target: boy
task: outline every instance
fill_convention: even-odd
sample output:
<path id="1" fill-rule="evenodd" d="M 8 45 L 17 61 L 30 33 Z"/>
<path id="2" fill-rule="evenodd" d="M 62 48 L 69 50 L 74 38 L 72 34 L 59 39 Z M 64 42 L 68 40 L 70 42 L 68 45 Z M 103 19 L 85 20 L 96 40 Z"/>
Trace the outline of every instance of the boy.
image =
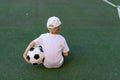
<path id="1" fill-rule="evenodd" d="M 46 68 L 57 68 L 61 67 L 64 61 L 64 60 L 63 56 L 67 57 L 68 55 L 69 50 L 68 46 L 64 37 L 59 34 L 58 33 L 58 32 L 60 29 L 61 22 L 59 18 L 54 16 L 52 17 L 50 17 L 47 22 L 47 27 L 49 31 L 49 33 L 42 34 L 37 38 L 30 43 L 24 53 L 23 56 L 26 62 L 30 63 L 27 59 L 26 57 L 28 52 L 32 47 L 37 46 L 42 46 L 44 52 L 45 58 L 43 64 Z"/>

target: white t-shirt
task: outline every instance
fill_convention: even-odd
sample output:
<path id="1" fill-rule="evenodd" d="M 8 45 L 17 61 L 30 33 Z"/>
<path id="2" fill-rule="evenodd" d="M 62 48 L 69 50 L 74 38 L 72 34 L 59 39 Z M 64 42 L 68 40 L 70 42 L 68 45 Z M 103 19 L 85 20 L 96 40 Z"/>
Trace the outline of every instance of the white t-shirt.
<path id="1" fill-rule="evenodd" d="M 45 56 L 45 59 L 43 63 L 45 67 L 50 68 L 56 68 L 60 67 L 63 63 L 64 59 L 62 55 L 62 53 L 66 52 L 70 51 L 69 50 L 68 46 L 64 37 L 58 34 L 54 35 L 50 33 L 46 33 L 41 35 L 36 39 L 34 40 L 35 44 L 35 46 L 42 46 Z"/>

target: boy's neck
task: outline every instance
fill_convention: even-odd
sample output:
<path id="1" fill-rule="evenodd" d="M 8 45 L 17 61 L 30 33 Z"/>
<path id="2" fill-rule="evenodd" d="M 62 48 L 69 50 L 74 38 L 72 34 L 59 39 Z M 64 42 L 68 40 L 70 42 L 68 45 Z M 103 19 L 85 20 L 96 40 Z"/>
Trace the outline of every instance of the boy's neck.
<path id="1" fill-rule="evenodd" d="M 50 34 L 57 35 L 59 33 L 50 32 Z"/>

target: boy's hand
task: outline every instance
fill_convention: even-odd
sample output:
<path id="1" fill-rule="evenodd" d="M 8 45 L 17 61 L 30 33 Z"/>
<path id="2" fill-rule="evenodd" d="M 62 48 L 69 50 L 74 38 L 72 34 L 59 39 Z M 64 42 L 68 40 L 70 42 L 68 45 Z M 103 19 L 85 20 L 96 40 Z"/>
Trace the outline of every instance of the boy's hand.
<path id="1" fill-rule="evenodd" d="M 24 60 L 28 63 L 30 63 L 28 59 L 27 60 L 27 56 L 23 54 L 23 56 Z"/>
<path id="2" fill-rule="evenodd" d="M 68 52 L 64 52 L 63 54 L 66 58 L 68 56 Z"/>
<path id="3" fill-rule="evenodd" d="M 27 58 L 27 54 L 30 49 L 35 45 L 35 42 L 33 40 L 28 46 L 25 51 L 23 55 L 23 57 L 27 63 L 31 63 L 30 62 Z"/>

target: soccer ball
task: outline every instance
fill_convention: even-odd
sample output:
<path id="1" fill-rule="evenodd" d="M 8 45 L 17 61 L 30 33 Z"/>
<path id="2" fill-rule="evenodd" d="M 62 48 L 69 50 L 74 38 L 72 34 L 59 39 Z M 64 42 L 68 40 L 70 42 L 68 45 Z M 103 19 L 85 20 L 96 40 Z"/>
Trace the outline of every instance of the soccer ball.
<path id="1" fill-rule="evenodd" d="M 34 47 L 32 48 L 28 51 L 27 58 L 30 62 L 31 64 L 36 65 L 41 64 L 42 63 L 44 58 L 44 54 L 43 51 L 41 47 Z"/>

